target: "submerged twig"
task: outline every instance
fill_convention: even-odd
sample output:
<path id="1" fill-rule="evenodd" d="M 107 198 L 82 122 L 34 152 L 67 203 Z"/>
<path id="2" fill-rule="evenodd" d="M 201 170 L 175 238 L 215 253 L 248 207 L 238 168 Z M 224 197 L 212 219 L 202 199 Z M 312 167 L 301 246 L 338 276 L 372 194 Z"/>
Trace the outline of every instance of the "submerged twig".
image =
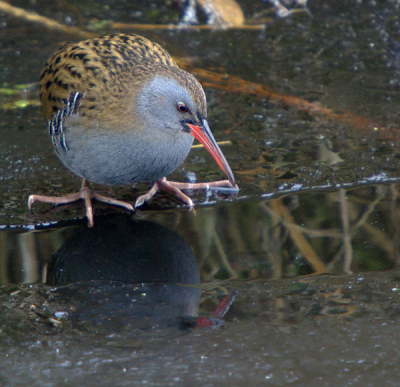
<path id="1" fill-rule="evenodd" d="M 77 35 L 81 37 L 88 38 L 97 36 L 97 34 L 85 31 L 77 27 L 72 27 L 61 24 L 51 19 L 37 14 L 38 13 L 30 12 L 25 10 L 11 5 L 3 1 L 0 1 L 0 11 L 12 16 L 18 18 L 28 21 L 40 24 L 51 30 L 55 30 L 70 34 Z"/>
<path id="2" fill-rule="evenodd" d="M 380 138 L 395 139 L 399 137 L 398 130 L 390 129 L 370 120 L 345 111 L 338 113 L 333 110 L 297 97 L 287 96 L 274 92 L 264 85 L 247 81 L 238 77 L 226 74 L 222 74 L 199 68 L 193 68 L 187 63 L 181 63 L 181 67 L 186 68 L 202 79 L 203 86 L 227 91 L 254 95 L 268 98 L 285 106 L 292 106 L 313 116 L 317 114 L 322 114 L 328 119 L 336 121 L 345 124 L 351 125 L 353 129 L 357 129 L 366 134 L 376 133 Z"/>
<path id="3" fill-rule="evenodd" d="M 98 34 L 84 30 L 78 27 L 73 27 L 64 25 L 44 16 L 42 16 L 34 12 L 25 10 L 11 5 L 3 1 L 0 1 L 0 11 L 8 15 L 28 21 L 40 24 L 51 30 L 55 30 L 85 38 L 97 37 Z M 114 30 L 211 30 L 217 27 L 210 25 L 184 25 L 162 24 L 148 24 L 126 23 L 115 23 L 111 21 L 108 25 L 109 29 Z M 231 28 L 247 30 L 259 30 L 264 28 L 264 25 L 237 25 L 228 25 L 223 28 Z"/>
<path id="4" fill-rule="evenodd" d="M 122 23 L 118 22 L 114 23 L 113 22 L 109 24 L 111 28 L 117 30 L 215 30 L 215 27 L 210 25 L 186 25 L 164 24 L 149 24 L 127 23 Z M 230 29 L 245 30 L 264 30 L 264 25 L 257 24 L 259 25 L 250 25 L 232 26 L 226 27 Z"/>

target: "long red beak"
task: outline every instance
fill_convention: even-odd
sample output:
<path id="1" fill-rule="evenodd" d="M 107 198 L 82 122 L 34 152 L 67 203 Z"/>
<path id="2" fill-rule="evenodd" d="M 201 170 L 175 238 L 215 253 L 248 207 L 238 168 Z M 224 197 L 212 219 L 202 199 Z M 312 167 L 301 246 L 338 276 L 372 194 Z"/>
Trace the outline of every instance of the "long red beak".
<path id="1" fill-rule="evenodd" d="M 204 118 L 202 126 L 198 126 L 190 124 L 187 124 L 190 128 L 192 130 L 191 134 L 201 143 L 202 143 L 209 153 L 210 153 L 221 169 L 227 176 L 232 186 L 236 185 L 234 176 L 232 171 L 226 159 L 218 145 L 210 129 L 206 120 Z"/>

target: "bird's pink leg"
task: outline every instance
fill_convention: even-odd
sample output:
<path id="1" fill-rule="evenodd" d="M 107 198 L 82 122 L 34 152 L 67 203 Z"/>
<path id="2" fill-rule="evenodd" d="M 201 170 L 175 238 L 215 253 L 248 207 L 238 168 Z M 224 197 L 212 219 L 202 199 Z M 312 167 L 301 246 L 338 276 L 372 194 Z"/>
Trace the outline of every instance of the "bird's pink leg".
<path id="1" fill-rule="evenodd" d="M 238 188 L 236 184 L 234 188 L 231 183 L 227 180 L 216 181 L 208 183 L 184 183 L 169 181 L 164 177 L 154 183 L 150 190 L 146 193 L 140 196 L 136 199 L 134 207 L 136 208 L 144 204 L 144 202 L 150 199 L 160 190 L 165 191 L 174 196 L 190 207 L 190 209 L 193 209 L 193 203 L 191 199 L 180 190 L 188 190 L 203 189 L 207 190 L 211 188 L 222 187 L 226 187 L 234 190 Z"/>
<path id="2" fill-rule="evenodd" d="M 54 197 L 39 195 L 30 195 L 28 199 L 28 208 L 31 209 L 34 202 L 38 202 L 47 203 L 58 205 L 68 204 L 82 199 L 85 202 L 86 214 L 89 222 L 88 223 L 89 227 L 92 227 L 94 223 L 93 218 L 93 207 L 91 201 L 93 199 L 111 205 L 122 207 L 130 211 L 134 211 L 133 206 L 129 203 L 121 201 L 111 198 L 95 193 L 86 179 L 83 179 L 82 186 L 79 192 L 73 194 L 67 195 L 60 197 Z"/>
<path id="3" fill-rule="evenodd" d="M 140 196 L 136 199 L 134 207 L 136 208 L 142 205 L 147 201 L 151 199 L 159 190 L 165 191 L 178 198 L 192 209 L 193 207 L 193 203 L 191 199 L 186 195 L 181 192 L 179 188 L 177 188 L 173 185 L 164 177 L 154 183 L 150 190 L 146 193 Z"/>
<path id="4" fill-rule="evenodd" d="M 190 190 L 203 189 L 207 190 L 211 188 L 223 187 L 232 188 L 238 188 L 237 185 L 233 186 L 230 182 L 229 180 L 222 180 L 218 181 L 215 181 L 207 183 L 184 183 L 169 181 L 169 184 L 179 189 Z"/>
<path id="5" fill-rule="evenodd" d="M 159 181 L 155 182 L 148 192 L 138 197 L 137 198 L 135 202 L 134 207 L 135 209 L 140 206 L 144 204 L 144 202 L 145 202 L 151 199 L 158 191 L 158 182 Z"/>

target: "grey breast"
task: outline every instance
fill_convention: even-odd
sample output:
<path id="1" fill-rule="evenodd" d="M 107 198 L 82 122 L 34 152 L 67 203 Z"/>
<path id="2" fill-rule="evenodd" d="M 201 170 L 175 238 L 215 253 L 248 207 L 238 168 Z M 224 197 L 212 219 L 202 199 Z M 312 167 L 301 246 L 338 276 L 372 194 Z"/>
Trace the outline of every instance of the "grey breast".
<path id="1" fill-rule="evenodd" d="M 170 174 L 183 162 L 189 152 L 194 139 L 189 133 L 166 130 L 158 133 L 140 133 L 131 132 L 120 133 L 116 137 L 111 131 L 103 130 L 96 130 L 96 136 L 92 135 L 90 131 L 83 131 L 79 126 L 79 117 L 75 114 L 66 118 L 67 130 L 53 140 L 58 156 L 68 169 L 77 175 L 95 183 L 113 185 L 133 184 L 139 182 L 153 182 Z"/>

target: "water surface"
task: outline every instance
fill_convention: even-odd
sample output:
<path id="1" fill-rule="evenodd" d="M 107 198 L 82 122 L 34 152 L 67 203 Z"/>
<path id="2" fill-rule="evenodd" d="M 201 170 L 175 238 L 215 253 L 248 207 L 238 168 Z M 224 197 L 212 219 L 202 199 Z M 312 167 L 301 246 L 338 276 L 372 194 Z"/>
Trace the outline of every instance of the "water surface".
<path id="1" fill-rule="evenodd" d="M 231 141 L 222 147 L 241 188 L 237 195 L 209 192 L 190 193 L 197 209 L 193 214 L 172 198 L 160 193 L 134 215 L 95 203 L 95 229 L 88 230 L 82 203 L 54 208 L 39 203 L 29 212 L 25 203 L 30 193 L 57 195 L 76 191 L 81 183 L 62 166 L 53 151 L 39 107 L 36 83 L 44 62 L 63 42 L 81 40 L 77 35 L 50 31 L 46 27 L 0 13 L 0 87 L 8 91 L 0 93 L 0 268 L 2 313 L 0 319 L 0 380 L 3 385 L 154 385 L 293 385 L 316 386 L 398 384 L 399 260 L 398 252 L 399 126 L 398 5 L 394 2 L 309 2 L 309 12 L 298 12 L 283 20 L 265 12 L 266 2 L 239 1 L 247 19 L 256 24 L 263 20 L 263 29 L 191 30 L 122 30 L 129 33 L 139 33 L 163 45 L 203 82 L 208 101 L 209 123 L 218 141 Z M 20 1 L 12 4 L 82 29 L 99 19 L 123 23 L 177 23 L 180 13 L 167 3 L 79 2 L 60 3 Z M 204 149 L 195 148 L 170 179 L 208 181 L 222 178 L 218 167 Z M 113 187 L 114 196 L 129 202 L 149 187 L 142 185 L 133 190 L 129 187 Z M 214 311 L 220 301 L 237 290 L 238 294 L 225 316 L 216 318 Z M 198 318 L 218 319 L 218 328 L 200 328 Z M 104 25 L 98 34 L 117 32 Z M 108 194 L 110 187 L 97 187 Z"/>

